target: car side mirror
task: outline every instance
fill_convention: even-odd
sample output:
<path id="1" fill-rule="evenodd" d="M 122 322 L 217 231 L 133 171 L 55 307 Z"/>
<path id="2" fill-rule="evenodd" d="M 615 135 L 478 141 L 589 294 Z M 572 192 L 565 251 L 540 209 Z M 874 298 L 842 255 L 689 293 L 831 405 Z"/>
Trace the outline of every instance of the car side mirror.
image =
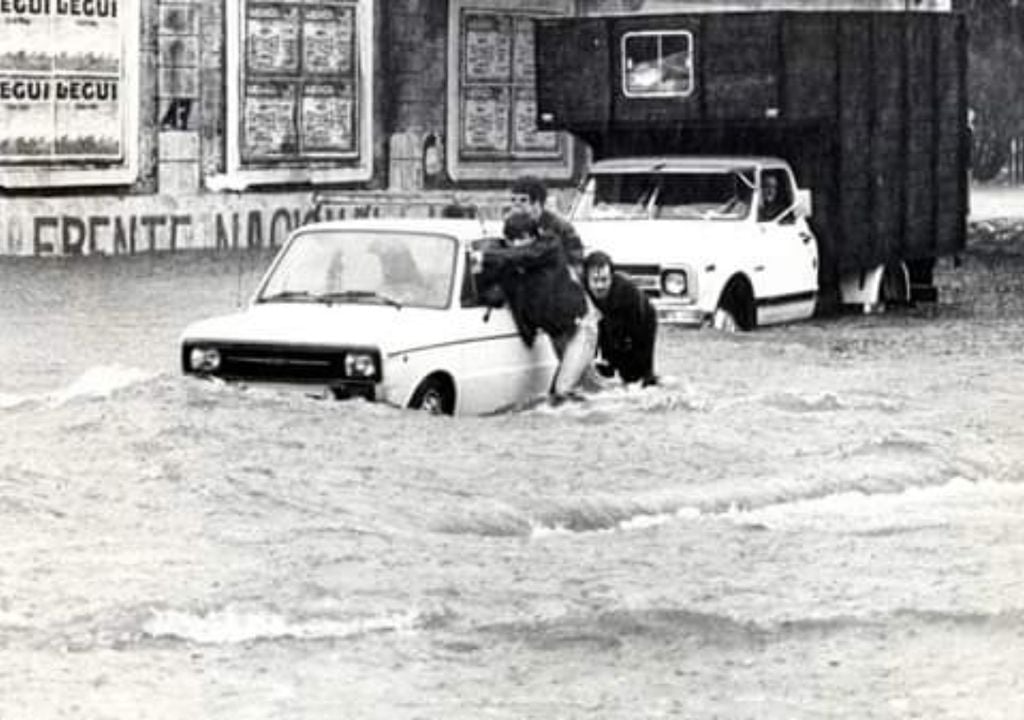
<path id="1" fill-rule="evenodd" d="M 797 189 L 796 194 L 796 198 L 794 206 L 794 212 L 797 217 L 804 218 L 810 218 L 813 213 L 813 203 L 812 192 L 807 189 Z"/>

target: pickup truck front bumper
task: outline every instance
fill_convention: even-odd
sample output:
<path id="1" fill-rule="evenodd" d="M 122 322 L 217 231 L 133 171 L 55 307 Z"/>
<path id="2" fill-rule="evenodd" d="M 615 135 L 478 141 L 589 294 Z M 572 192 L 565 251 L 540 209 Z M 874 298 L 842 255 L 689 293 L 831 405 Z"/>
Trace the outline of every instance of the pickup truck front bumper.
<path id="1" fill-rule="evenodd" d="M 652 300 L 656 310 L 659 323 L 678 326 L 702 327 L 710 322 L 711 318 L 709 313 L 692 304 L 686 304 L 675 301 L 668 301 L 656 299 Z"/>

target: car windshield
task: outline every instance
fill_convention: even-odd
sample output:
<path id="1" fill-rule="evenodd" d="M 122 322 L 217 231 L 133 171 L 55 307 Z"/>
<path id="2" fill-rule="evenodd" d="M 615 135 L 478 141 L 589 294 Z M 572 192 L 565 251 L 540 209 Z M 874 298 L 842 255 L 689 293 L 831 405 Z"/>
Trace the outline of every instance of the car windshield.
<path id="1" fill-rule="evenodd" d="M 573 220 L 646 219 L 690 219 L 741 220 L 749 217 L 754 184 L 752 170 L 724 170 L 700 172 L 656 172 L 602 173 L 593 175 L 588 181 L 573 214 Z"/>
<path id="2" fill-rule="evenodd" d="M 457 243 L 452 237 L 418 233 L 385 231 L 311 230 L 302 233 L 291 242 L 257 297 L 257 302 L 294 302 L 365 303 L 434 308 L 445 308 L 449 302 L 455 267 Z"/>

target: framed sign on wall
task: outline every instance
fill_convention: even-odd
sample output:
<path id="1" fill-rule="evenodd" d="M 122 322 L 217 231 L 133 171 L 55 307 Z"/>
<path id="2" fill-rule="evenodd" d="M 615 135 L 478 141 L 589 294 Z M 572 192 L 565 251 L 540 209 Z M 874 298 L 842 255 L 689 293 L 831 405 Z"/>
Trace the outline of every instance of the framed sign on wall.
<path id="1" fill-rule="evenodd" d="M 229 0 L 227 66 L 240 68 L 238 73 L 228 73 L 226 175 L 207 179 L 207 186 L 243 188 L 255 184 L 298 182 L 337 182 L 367 180 L 372 176 L 372 69 L 373 0 Z"/>
<path id="2" fill-rule="evenodd" d="M 138 80 L 139 3 L 128 0 L 98 0 L 88 3 L 26 1 L 0 3 L 0 186 L 15 187 L 122 184 L 134 182 L 137 172 L 139 87 Z"/>
<path id="3" fill-rule="evenodd" d="M 448 167 L 455 180 L 504 180 L 528 173 L 552 179 L 569 179 L 572 174 L 572 140 L 567 134 L 537 131 L 534 53 L 534 20 L 538 17 L 570 14 L 573 8 L 571 1 L 523 3 L 510 0 L 452 0 L 449 4 L 447 134 L 453 140 L 448 143 Z"/>

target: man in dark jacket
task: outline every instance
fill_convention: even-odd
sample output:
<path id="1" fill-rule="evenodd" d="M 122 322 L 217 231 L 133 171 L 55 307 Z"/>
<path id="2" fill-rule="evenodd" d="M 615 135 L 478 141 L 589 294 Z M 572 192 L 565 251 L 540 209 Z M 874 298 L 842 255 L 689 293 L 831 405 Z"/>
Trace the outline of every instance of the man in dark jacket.
<path id="1" fill-rule="evenodd" d="M 596 316 L 583 288 L 570 274 L 561 243 L 554 236 L 541 233 L 535 220 L 523 211 L 513 211 L 505 221 L 504 232 L 507 245 L 483 251 L 481 275 L 497 280 L 509 305 L 521 336 L 528 346 L 532 346 L 538 329 L 548 334 L 560 363 L 552 388 L 553 399 L 560 400 L 576 389 L 591 364 L 597 345 Z"/>
<path id="2" fill-rule="evenodd" d="M 640 381 L 644 387 L 658 383 L 654 370 L 654 353 L 658 324 L 656 311 L 644 293 L 625 277 L 613 271 L 612 262 L 607 254 L 597 251 L 588 254 L 584 262 L 584 274 L 587 290 L 602 316 L 599 325 L 598 348 L 604 362 L 596 367 L 607 378 L 617 373 L 625 383 Z"/>
<path id="3" fill-rule="evenodd" d="M 534 176 L 523 176 L 514 181 L 511 188 L 511 198 L 513 211 L 524 210 L 537 222 L 540 234 L 557 238 L 563 247 L 569 266 L 579 278 L 582 272 L 583 248 L 580 237 L 570 222 L 545 207 L 548 192 L 542 180 Z"/>

